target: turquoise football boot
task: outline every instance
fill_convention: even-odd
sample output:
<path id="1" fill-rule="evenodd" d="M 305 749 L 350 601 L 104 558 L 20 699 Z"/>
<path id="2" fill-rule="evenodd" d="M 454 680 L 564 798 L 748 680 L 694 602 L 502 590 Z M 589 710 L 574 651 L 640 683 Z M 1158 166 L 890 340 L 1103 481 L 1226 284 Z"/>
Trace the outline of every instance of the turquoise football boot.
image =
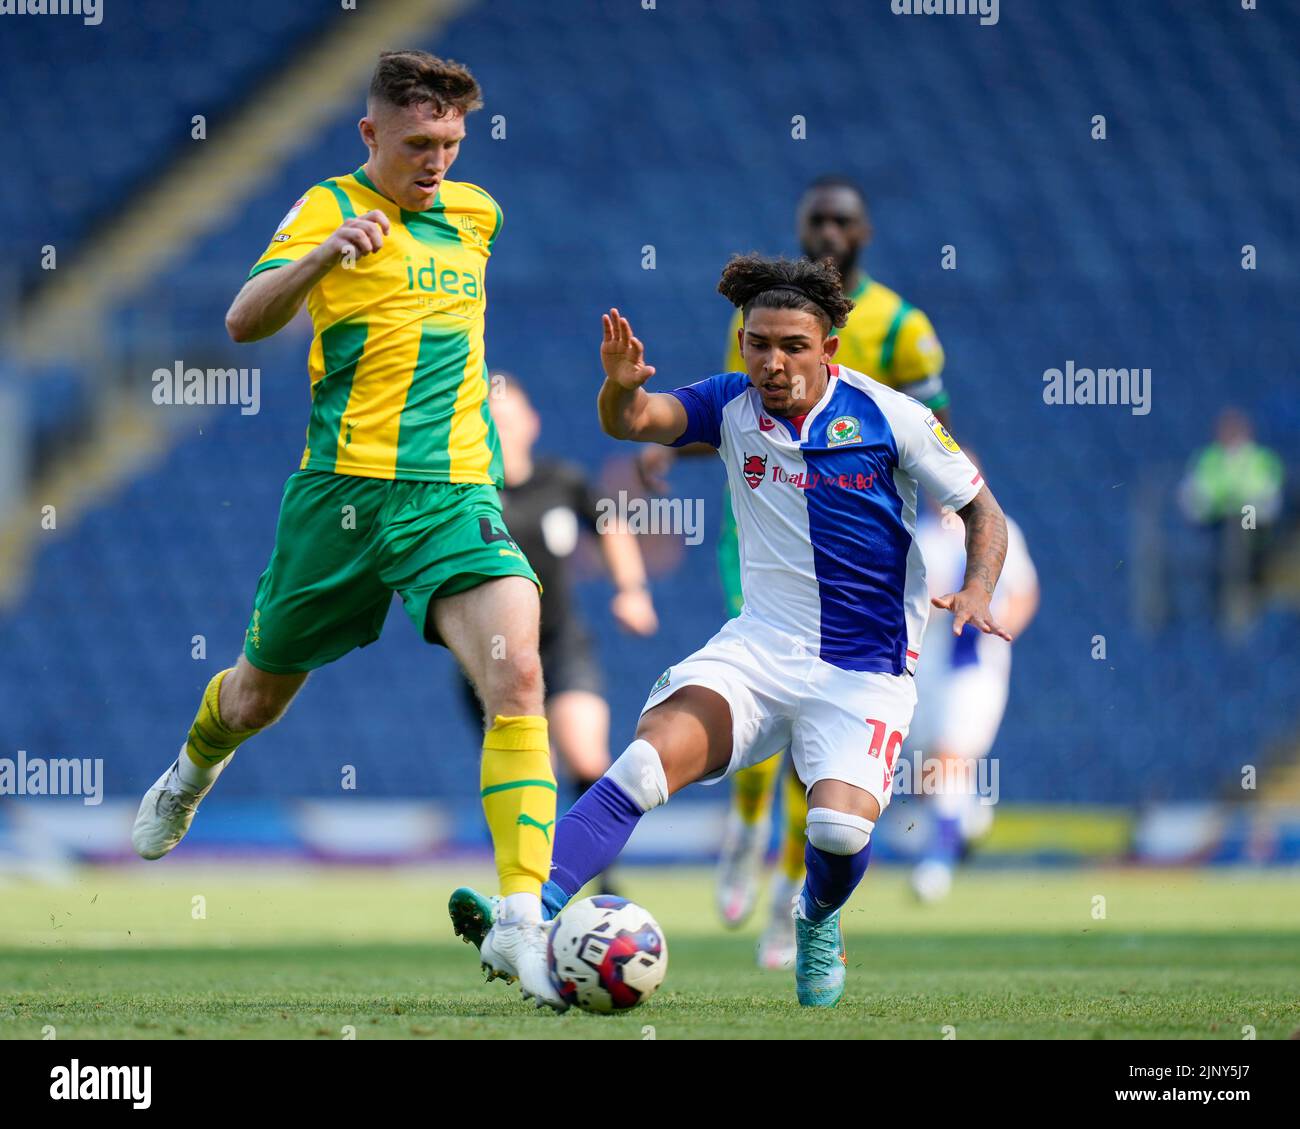
<path id="1" fill-rule="evenodd" d="M 487 897 L 467 887 L 460 887 L 453 892 L 449 901 L 448 909 L 455 934 L 468 943 L 473 943 L 477 950 L 481 950 L 484 940 L 493 925 L 497 903 L 501 900 L 498 896 Z M 509 980 L 508 976 L 496 974 L 489 970 L 488 979 L 500 978 Z"/>
<path id="2" fill-rule="evenodd" d="M 795 974 L 797 994 L 800 1005 L 808 1007 L 834 1007 L 843 995 L 846 978 L 847 963 L 838 910 L 822 922 L 813 922 L 804 917 L 801 904 L 797 902 L 793 911 L 796 940 Z"/>

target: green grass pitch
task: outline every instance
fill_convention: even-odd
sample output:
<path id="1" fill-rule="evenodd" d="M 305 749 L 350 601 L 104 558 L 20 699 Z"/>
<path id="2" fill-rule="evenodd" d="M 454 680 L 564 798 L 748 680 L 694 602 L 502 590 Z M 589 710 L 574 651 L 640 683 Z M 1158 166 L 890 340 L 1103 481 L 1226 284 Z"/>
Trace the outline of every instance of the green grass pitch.
<path id="1" fill-rule="evenodd" d="M 0 1038 L 39 1040 L 50 1026 L 57 1038 L 342 1038 L 353 1028 L 356 1038 L 943 1038 L 948 1027 L 957 1038 L 1152 1038 L 1241 1039 L 1247 1025 L 1262 1039 L 1289 1038 L 1300 1026 L 1300 876 L 1293 872 L 1084 870 L 965 872 L 947 902 L 924 908 L 910 901 L 902 869 L 874 869 L 845 912 L 850 978 L 845 999 L 834 1011 L 804 1011 L 795 1003 L 792 974 L 759 971 L 752 960 L 759 917 L 735 934 L 720 929 L 712 905 L 710 875 L 703 870 L 625 868 L 624 892 L 656 914 L 668 937 L 671 961 L 666 984 L 649 1004 L 617 1017 L 534 1013 L 510 986 L 482 983 L 473 950 L 451 935 L 444 908 L 451 888 L 467 880 L 491 888 L 491 875 L 480 866 L 356 871 L 279 867 L 208 868 L 172 861 L 119 869 L 82 869 L 65 885 L 35 885 L 10 879 L 0 890 Z"/>

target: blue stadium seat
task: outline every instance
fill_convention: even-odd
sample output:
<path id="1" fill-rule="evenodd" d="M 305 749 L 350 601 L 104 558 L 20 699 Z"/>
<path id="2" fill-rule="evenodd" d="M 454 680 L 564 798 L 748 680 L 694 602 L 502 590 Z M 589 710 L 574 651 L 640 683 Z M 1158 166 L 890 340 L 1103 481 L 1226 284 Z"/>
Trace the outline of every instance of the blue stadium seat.
<path id="1" fill-rule="evenodd" d="M 505 224 L 490 271 L 489 364 L 514 371 L 540 393 L 544 448 L 581 460 L 594 474 L 621 450 L 600 435 L 590 406 L 597 385 L 596 314 L 615 301 L 633 316 L 667 387 L 719 370 L 729 310 L 713 289 L 727 255 L 749 249 L 795 253 L 792 206 L 809 179 L 831 170 L 858 177 L 871 198 L 877 230 L 868 268 L 929 313 L 947 349 L 956 435 L 979 451 L 998 497 L 1024 529 L 1044 583 L 1041 616 L 1017 647 L 1011 702 L 998 747 L 1004 799 L 1112 803 L 1215 797 L 1237 787 L 1242 762 L 1266 756 L 1295 725 L 1296 615 L 1272 610 L 1234 643 L 1221 639 L 1195 590 L 1194 548 L 1172 502 L 1152 518 L 1136 508 L 1145 483 L 1171 484 L 1225 402 L 1238 402 L 1257 419 L 1262 440 L 1289 454 L 1300 416 L 1293 388 L 1300 324 L 1294 315 L 1300 78 L 1296 22 L 1259 12 L 1165 4 L 1021 5 L 991 32 L 966 19 L 892 17 L 887 6 L 823 0 L 813 21 L 797 6 L 627 5 L 496 0 L 470 9 L 426 48 L 472 63 L 487 95 L 454 174 L 487 187 L 503 205 Z M 270 549 L 281 488 L 300 452 L 308 401 L 302 331 L 237 349 L 223 338 L 223 311 L 284 210 L 307 186 L 362 163 L 353 107 L 289 155 L 253 200 L 121 312 L 122 344 L 148 331 L 141 310 L 170 309 L 188 350 L 262 368 L 262 414 L 217 409 L 191 418 L 171 454 L 42 551 L 23 606 L 0 620 L 0 717 L 10 745 L 108 756 L 112 792 L 140 792 L 179 743 L 204 682 L 236 655 L 255 585 Z M 336 793 L 342 764 L 358 765 L 360 790 L 377 795 L 444 795 L 472 805 L 477 791 L 475 723 L 461 712 L 448 655 L 425 646 L 396 608 L 381 643 L 313 676 L 287 719 L 248 748 L 222 788 L 244 796 Z M 132 145 L 103 144 L 93 191 L 46 192 L 42 232 L 80 233 L 157 162 L 184 150 L 190 112 L 227 112 L 315 16 L 289 2 L 257 4 L 258 39 L 226 17 L 182 31 L 174 4 L 141 0 L 159 22 L 121 21 L 89 47 L 85 95 Z M 619 636 L 604 613 L 609 588 L 597 581 L 579 593 L 609 671 L 615 752 L 630 737 L 645 690 L 663 668 L 703 641 L 722 617 L 710 527 L 676 572 L 653 578 L 664 630 L 648 642 Z M 1042 373 L 1066 364 L 1152 367 L 1152 412 L 1044 405 Z M 1133 599 L 1136 520 L 1159 524 L 1179 614 L 1164 626 L 1139 627 Z M 0 41 L 0 97 L 56 80 L 50 52 L 15 52 Z M 718 467 L 700 462 L 674 471 L 678 491 L 713 506 L 722 486 Z M 183 69 L 172 36 L 204 41 L 211 70 Z M 62 175 L 59 156 L 37 150 L 22 177 Z M 3 202 L 38 195 L 21 177 L 0 184 Z M 1258 270 L 1240 270 L 1242 244 L 1259 248 Z M 488 117 L 505 115 L 507 139 L 488 138 Z M 61 120 L 48 102 L 33 111 L 51 131 Z M 1107 140 L 1090 139 L 1093 114 L 1107 115 Z M 939 269 L 944 245 L 957 248 L 958 270 Z M 206 636 L 207 658 L 190 658 L 193 635 Z M 793 115 L 806 119 L 807 140 L 791 139 Z M 1091 658 L 1093 636 L 1106 636 L 1107 659 Z M 643 246 L 656 247 L 657 269 L 642 270 Z"/>
<path id="2" fill-rule="evenodd" d="M 12 234 L 9 259 L 20 267 L 19 282 L 27 286 L 40 279 L 39 249 L 48 243 L 58 246 L 62 264 L 68 262 L 78 242 L 99 224 L 108 224 L 127 195 L 191 145 L 191 117 L 204 114 L 210 130 L 281 65 L 289 50 L 311 40 L 336 19 L 346 18 L 340 5 L 267 0 L 255 4 L 197 3 L 178 5 L 168 0 L 133 0 L 92 27 L 73 17 L 14 17 L 0 36 L 0 100 L 16 111 L 7 116 L 3 134 L 22 159 L 12 160 L 0 186 L 0 203 L 7 214 L 25 217 Z"/>

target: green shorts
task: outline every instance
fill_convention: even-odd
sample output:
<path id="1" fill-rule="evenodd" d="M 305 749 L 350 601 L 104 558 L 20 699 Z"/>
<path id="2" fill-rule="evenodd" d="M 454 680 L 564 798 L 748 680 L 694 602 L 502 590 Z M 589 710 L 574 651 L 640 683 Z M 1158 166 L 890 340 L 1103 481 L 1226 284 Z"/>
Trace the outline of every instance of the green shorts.
<path id="1" fill-rule="evenodd" d="M 273 673 L 299 673 L 318 668 L 379 637 L 395 591 L 401 596 L 407 614 L 426 640 L 439 642 L 426 631 L 430 600 L 459 593 L 495 577 L 522 576 L 538 584 L 536 574 L 504 525 L 498 492 L 492 485 L 374 479 L 319 471 L 298 471 L 286 483 L 271 560 L 260 578 L 243 654 L 255 667 Z"/>

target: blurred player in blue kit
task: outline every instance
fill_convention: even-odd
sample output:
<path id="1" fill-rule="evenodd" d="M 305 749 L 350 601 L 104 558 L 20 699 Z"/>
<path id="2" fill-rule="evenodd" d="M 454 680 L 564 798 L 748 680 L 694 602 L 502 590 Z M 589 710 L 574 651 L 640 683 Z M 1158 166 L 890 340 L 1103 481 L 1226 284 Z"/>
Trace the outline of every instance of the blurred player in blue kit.
<path id="1" fill-rule="evenodd" d="M 1011 643 L 968 628 L 954 637 L 939 617 L 932 617 L 924 637 L 925 661 L 916 672 L 919 703 L 908 745 L 927 758 L 937 758 L 942 771 L 935 776 L 936 790 L 926 799 L 934 817 L 931 835 L 911 880 L 914 893 L 924 903 L 945 897 L 951 887 L 954 868 L 969 843 L 989 833 L 996 797 L 978 793 L 978 766 L 993 747 L 1007 703 L 1011 671 Z M 999 623 L 1017 640 L 1032 622 L 1039 604 L 1039 579 L 1019 525 L 1007 517 L 1008 543 L 1004 566 L 990 606 Z M 938 594 L 962 575 L 965 567 L 964 530 L 960 517 L 930 507 L 919 522 L 916 538 L 926 564 L 931 593 Z"/>

